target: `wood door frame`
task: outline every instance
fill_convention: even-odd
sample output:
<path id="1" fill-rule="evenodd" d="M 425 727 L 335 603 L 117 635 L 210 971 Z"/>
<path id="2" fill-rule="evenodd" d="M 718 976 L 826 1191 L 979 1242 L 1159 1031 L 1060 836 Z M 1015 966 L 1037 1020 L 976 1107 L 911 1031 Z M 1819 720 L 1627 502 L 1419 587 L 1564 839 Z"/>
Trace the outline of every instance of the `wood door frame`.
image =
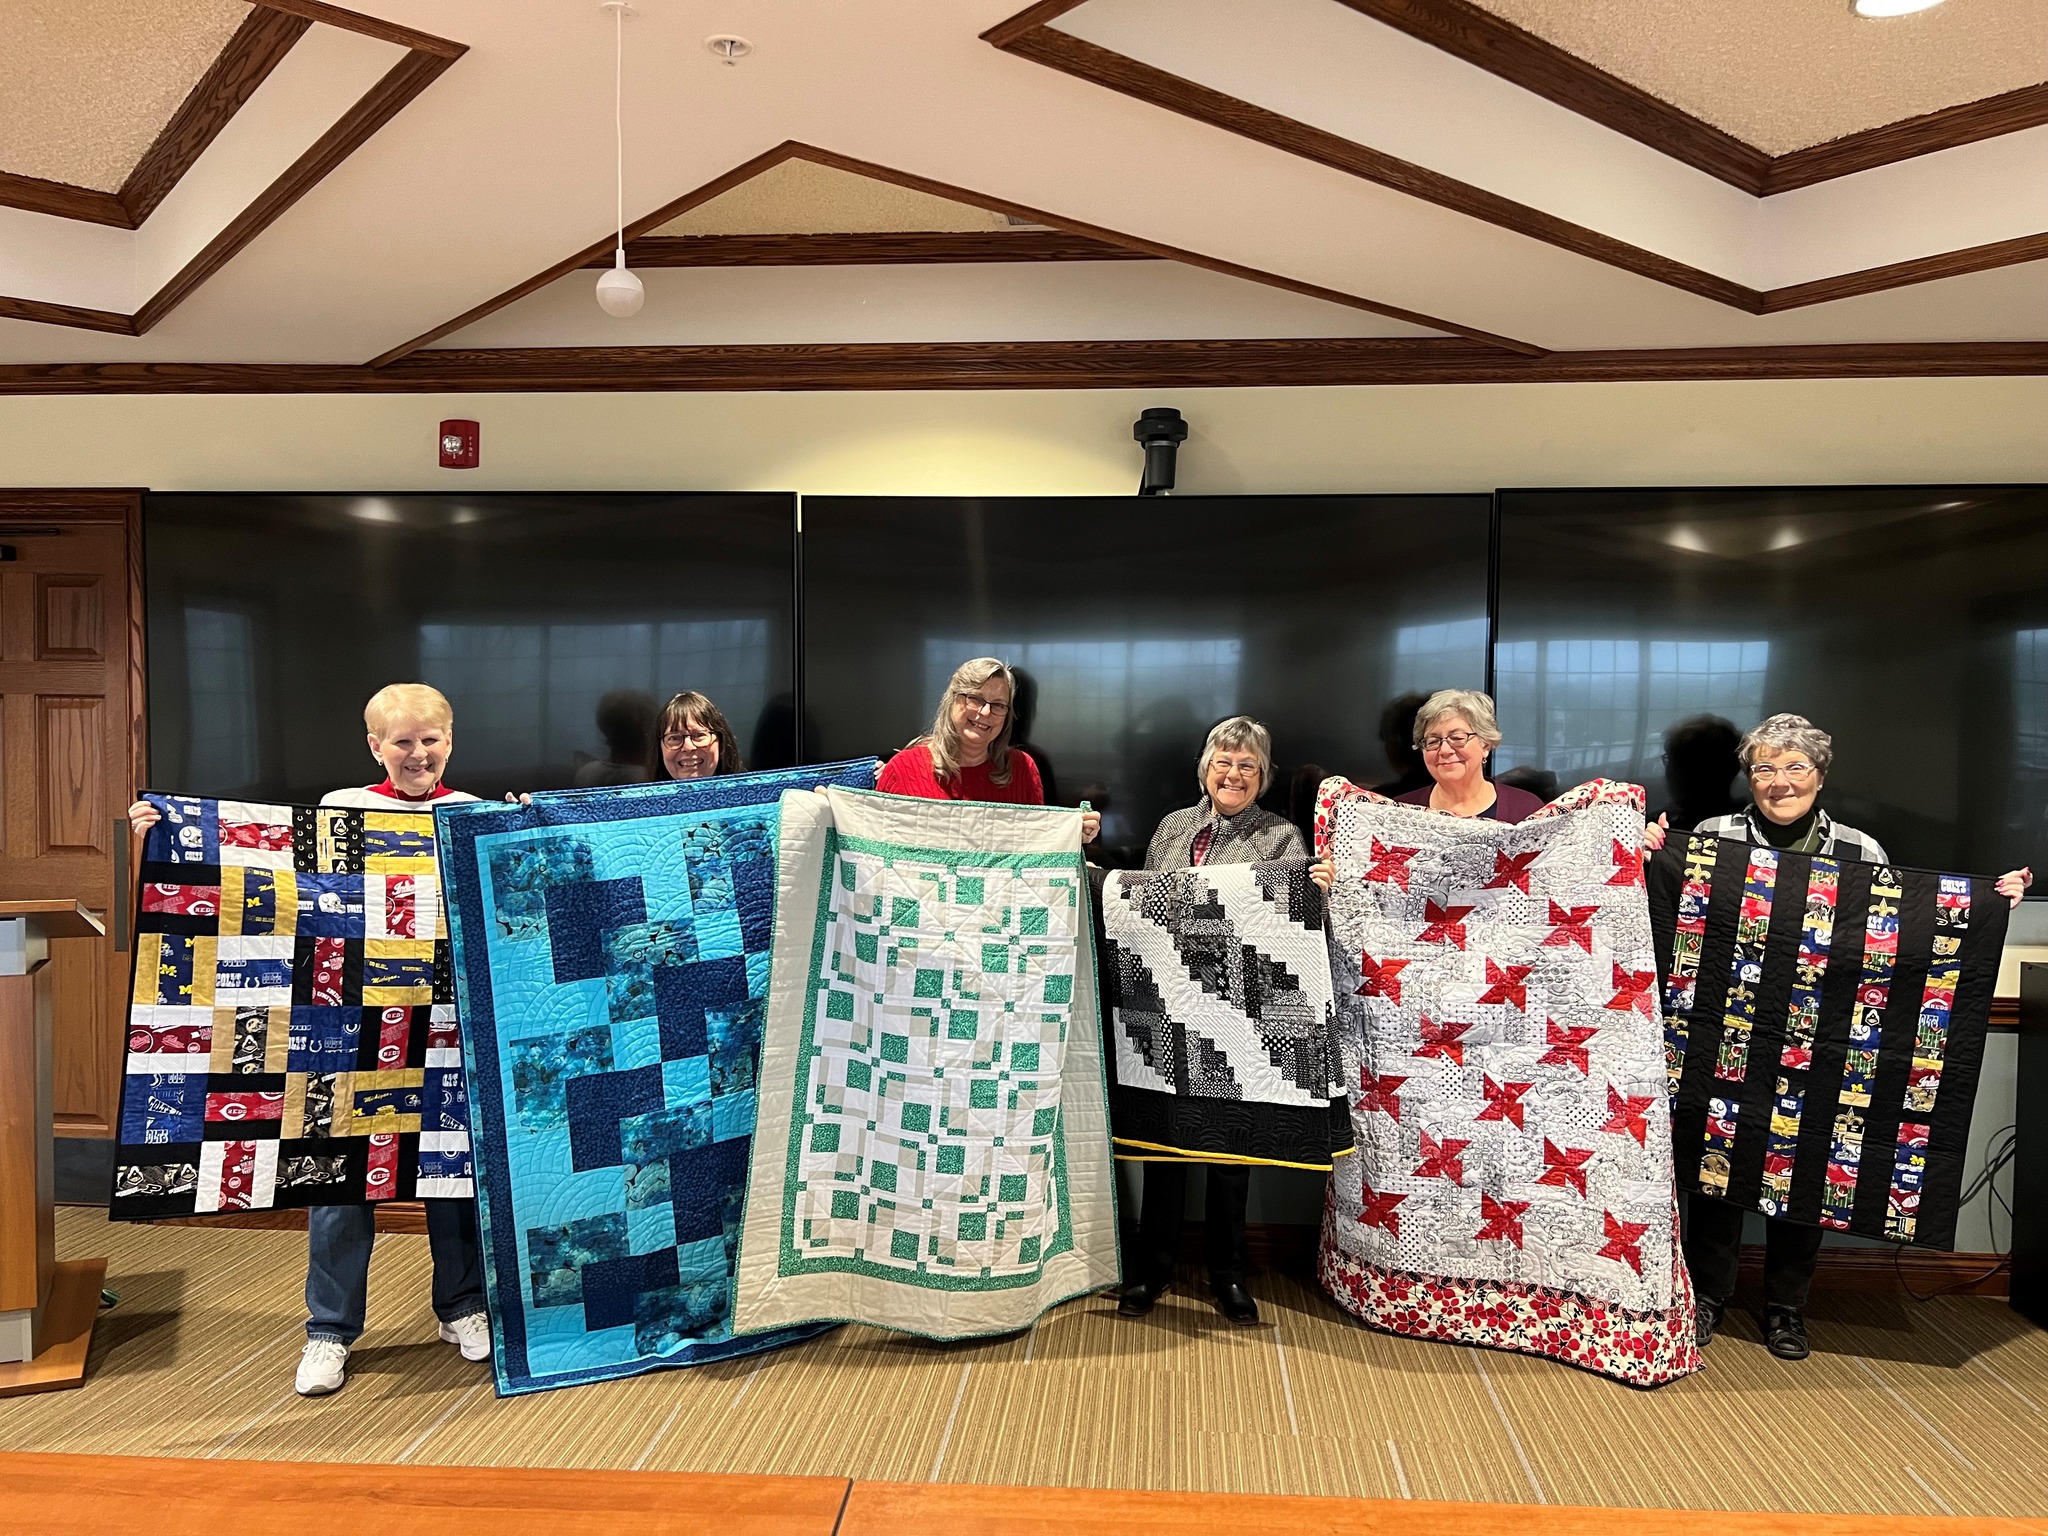
<path id="1" fill-rule="evenodd" d="M 147 698 L 141 518 L 143 492 L 139 489 L 82 490 L 38 488 L 0 488 L 0 538 L 9 524 L 42 522 L 65 526 L 117 526 L 123 534 L 125 565 L 125 658 L 109 656 L 110 669 L 125 660 L 128 710 L 123 758 L 105 766 L 109 776 L 119 775 L 122 799 L 131 798 L 147 773 Z M 109 853 L 114 863 L 108 910 L 109 953 L 108 1017 L 101 1027 L 120 1033 L 132 972 L 135 891 L 132 841 L 123 835 L 113 838 Z M 118 1138 L 118 1082 L 101 1087 L 112 1094 L 104 1116 L 60 1115 L 54 1128 L 57 1137 Z M 112 1055 L 118 1070 L 119 1052 Z"/>

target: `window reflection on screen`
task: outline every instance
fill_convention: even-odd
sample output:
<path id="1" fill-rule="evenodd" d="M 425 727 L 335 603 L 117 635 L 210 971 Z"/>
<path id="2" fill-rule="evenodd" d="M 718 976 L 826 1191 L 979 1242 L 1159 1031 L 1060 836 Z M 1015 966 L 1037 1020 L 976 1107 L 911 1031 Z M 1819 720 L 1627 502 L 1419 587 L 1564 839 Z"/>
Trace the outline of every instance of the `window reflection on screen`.
<path id="1" fill-rule="evenodd" d="M 1337 772 L 1370 786 L 1396 774 L 1380 736 L 1382 714 L 1401 691 L 1484 686 L 1486 652 L 1486 554 L 1491 502 L 1484 496 L 1297 497 L 805 498 L 803 545 L 805 704 L 813 756 L 892 753 L 925 729 L 951 670 L 974 655 L 995 655 L 1022 668 L 1031 698 L 1022 723 L 1058 802 L 1088 801 L 1104 813 L 1102 858 L 1115 864 L 1140 861 L 1161 816 L 1199 800 L 1195 767 L 1206 732 L 1220 718 L 1248 712 L 1272 728 L 1276 771 L 1261 803 L 1306 825 L 1320 777 Z"/>
<path id="2" fill-rule="evenodd" d="M 741 728 L 758 717 L 769 695 L 769 621 L 763 618 L 632 623 L 472 624 L 424 624 L 419 631 L 422 678 L 462 703 L 461 739 L 466 765 L 493 770 L 540 762 L 569 762 L 580 774 L 587 764 L 606 760 L 612 744 L 606 741 L 599 710 L 609 695 L 627 689 L 658 705 L 679 691 L 694 690 L 709 696 Z"/>
<path id="3" fill-rule="evenodd" d="M 748 758 L 785 766 L 794 755 L 796 498 L 773 494 L 483 493 L 458 494 L 151 493 L 143 504 L 151 788 L 306 802 L 377 772 L 364 746 L 363 705 L 388 682 L 423 680 L 448 695 L 457 720 L 448 784 L 492 798 L 510 791 L 631 782 L 659 772 L 652 722 L 659 703 L 683 688 L 704 691 L 724 709 Z"/>
<path id="4" fill-rule="evenodd" d="M 1774 712 L 1802 713 L 1833 736 L 1835 757 L 1820 804 L 1874 836 L 1903 864 L 1991 873 L 2048 861 L 2048 492 L 2036 487 L 1962 486 L 1672 490 L 1517 491 L 1500 493 L 1496 679 L 1506 740 L 1499 762 L 1548 766 L 1567 784 L 1601 774 L 1645 783 L 1653 813 L 1668 801 L 1661 736 L 1673 723 L 1705 713 L 1746 729 Z"/>
<path id="5" fill-rule="evenodd" d="M 223 794 L 247 789 L 258 778 L 252 626 L 247 614 L 189 606 L 183 613 L 192 744 L 191 761 L 194 777 Z"/>

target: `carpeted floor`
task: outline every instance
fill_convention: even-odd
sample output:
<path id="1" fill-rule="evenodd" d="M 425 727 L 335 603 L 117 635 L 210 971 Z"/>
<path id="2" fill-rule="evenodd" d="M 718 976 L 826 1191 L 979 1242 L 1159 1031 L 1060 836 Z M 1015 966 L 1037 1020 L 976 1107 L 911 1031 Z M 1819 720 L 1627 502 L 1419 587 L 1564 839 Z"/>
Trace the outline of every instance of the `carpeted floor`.
<path id="1" fill-rule="evenodd" d="M 973 1345 L 939 1345 L 850 1328 L 768 1357 L 496 1401 L 486 1371 L 434 1339 L 424 1237 L 383 1236 L 373 1270 L 370 1321 L 343 1394 L 319 1401 L 295 1397 L 303 1233 L 109 1225 L 92 1210 L 60 1212 L 60 1254 L 110 1253 L 119 1306 L 101 1318 L 84 1391 L 0 1401 L 0 1449 L 220 1457 L 830 1474 L 857 1478 L 1730 1509 L 2036 1515 L 2048 1508 L 2048 1337 L 1993 1299 L 1821 1295 L 1809 1313 L 1817 1354 L 1798 1366 L 1772 1360 L 1747 1316 L 1710 1348 L 1706 1372 L 1649 1394 L 1533 1359 L 1418 1343 L 1369 1333 L 1295 1278 L 1268 1274 L 1254 1282 L 1268 1323 L 1255 1331 L 1227 1327 L 1201 1297 L 1175 1294 L 1147 1321 L 1119 1320 L 1103 1297 L 1067 1304 L 1025 1334 Z"/>

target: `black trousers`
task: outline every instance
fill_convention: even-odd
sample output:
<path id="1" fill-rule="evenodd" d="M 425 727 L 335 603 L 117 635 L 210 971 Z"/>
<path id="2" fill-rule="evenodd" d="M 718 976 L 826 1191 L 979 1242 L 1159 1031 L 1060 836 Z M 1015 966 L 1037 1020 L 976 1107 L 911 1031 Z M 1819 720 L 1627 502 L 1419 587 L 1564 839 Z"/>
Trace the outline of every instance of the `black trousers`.
<path id="1" fill-rule="evenodd" d="M 1705 1196 L 1689 1195 L 1684 1249 L 1697 1294 L 1717 1302 L 1725 1302 L 1735 1290 L 1745 1210 L 1730 1203 Z M 1823 1234 L 1821 1228 L 1765 1217 L 1764 1285 L 1766 1306 L 1800 1309 L 1807 1304 Z"/>
<path id="2" fill-rule="evenodd" d="M 1150 1280 L 1170 1277 L 1176 1269 L 1190 1165 L 1173 1162 L 1145 1163 L 1143 1198 L 1136 1251 L 1124 1268 L 1128 1278 Z M 1244 1282 L 1247 1269 L 1245 1238 L 1250 1169 L 1247 1165 L 1203 1164 L 1206 1185 L 1205 1212 L 1206 1258 L 1212 1287 Z"/>

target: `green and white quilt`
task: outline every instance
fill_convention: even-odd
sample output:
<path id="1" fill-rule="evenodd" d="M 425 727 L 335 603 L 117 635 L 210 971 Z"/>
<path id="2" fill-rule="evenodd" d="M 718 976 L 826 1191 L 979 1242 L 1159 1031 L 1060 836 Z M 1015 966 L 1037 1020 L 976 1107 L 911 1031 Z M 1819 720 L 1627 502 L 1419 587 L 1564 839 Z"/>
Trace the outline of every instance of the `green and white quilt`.
<path id="1" fill-rule="evenodd" d="M 841 1320 L 947 1339 L 1021 1330 L 1052 1304 L 1117 1283 L 1116 1214 L 1094 951 L 1077 810 L 920 800 L 836 788 L 783 796 L 775 921 L 760 1091 L 735 1296 L 735 1328 L 750 1333 L 807 1321 Z"/>

